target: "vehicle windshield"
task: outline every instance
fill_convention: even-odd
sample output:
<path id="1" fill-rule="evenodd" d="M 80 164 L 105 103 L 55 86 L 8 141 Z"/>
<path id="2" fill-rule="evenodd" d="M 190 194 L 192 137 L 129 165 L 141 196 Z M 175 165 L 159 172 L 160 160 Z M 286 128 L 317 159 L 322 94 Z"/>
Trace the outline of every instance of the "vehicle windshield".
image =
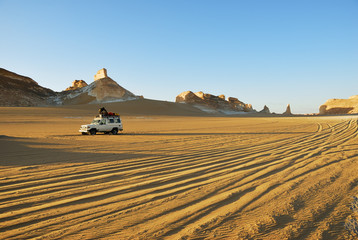
<path id="1" fill-rule="evenodd" d="M 100 120 L 93 120 L 91 124 L 96 124 L 97 126 L 100 122 Z"/>

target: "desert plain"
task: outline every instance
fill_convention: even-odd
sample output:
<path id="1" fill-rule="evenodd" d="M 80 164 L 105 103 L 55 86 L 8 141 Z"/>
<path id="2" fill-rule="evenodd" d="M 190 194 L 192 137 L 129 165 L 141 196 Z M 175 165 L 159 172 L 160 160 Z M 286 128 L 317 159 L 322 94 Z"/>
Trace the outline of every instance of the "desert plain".
<path id="1" fill-rule="evenodd" d="M 200 116 L 196 113 L 165 112 L 161 107 L 153 107 L 149 103 L 140 110 L 124 103 L 112 104 L 107 109 L 121 113 L 124 130 L 120 135 L 82 135 L 78 132 L 80 125 L 90 123 L 99 106 L 93 105 L 58 107 L 1 107 L 0 113 L 0 239 L 232 239 L 354 239 L 344 227 L 345 221 L 353 214 L 350 205 L 358 190 L 358 159 L 357 116 L 306 116 L 295 117 L 243 115 L 234 117 L 212 116 Z"/>

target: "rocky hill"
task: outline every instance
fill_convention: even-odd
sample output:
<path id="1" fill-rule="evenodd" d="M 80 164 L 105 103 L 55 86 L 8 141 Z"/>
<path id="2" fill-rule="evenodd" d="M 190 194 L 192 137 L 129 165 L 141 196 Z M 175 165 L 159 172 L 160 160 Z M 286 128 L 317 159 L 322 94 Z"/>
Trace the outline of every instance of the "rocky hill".
<path id="1" fill-rule="evenodd" d="M 46 105 L 51 104 L 51 100 L 56 94 L 55 92 L 47 88 L 40 86 L 37 82 L 32 79 L 28 77 L 22 76 L 2 68 L 0 68 L 0 106 L 33 106 Z"/>
<path id="2" fill-rule="evenodd" d="M 320 106 L 319 111 L 320 115 L 339 114 L 357 114 L 358 112 L 358 95 L 353 95 L 355 96 L 352 96 L 348 99 L 330 99 Z"/>
<path id="3" fill-rule="evenodd" d="M 59 94 L 58 101 L 64 104 L 77 104 L 96 103 L 100 103 L 118 101 L 124 101 L 138 99 L 139 97 L 135 95 L 126 89 L 121 86 L 107 75 L 107 70 L 104 68 L 97 72 L 97 73 L 94 77 L 94 82 L 88 85 L 84 82 L 81 82 L 81 84 L 74 82 L 72 86 L 74 88 L 68 88 L 64 91 Z"/>
<path id="4" fill-rule="evenodd" d="M 17 74 L 2 68 L 0 68 L 0 106 L 34 106 L 57 105 L 69 105 L 78 104 L 99 103 L 131 100 L 140 98 L 121 86 L 107 75 L 107 69 L 102 69 L 98 71 L 94 78 L 95 81 L 88 85 L 84 80 L 75 80 L 70 87 L 61 92 L 56 92 L 38 85 L 38 83 L 29 77 L 23 76 Z"/>
<path id="5" fill-rule="evenodd" d="M 233 114 L 243 112 L 257 112 L 253 109 L 251 104 L 246 104 L 233 97 L 230 97 L 226 100 L 224 95 L 215 96 L 215 95 L 199 92 L 194 93 L 191 91 L 186 91 L 179 94 L 176 98 L 176 103 L 185 103 L 190 104 L 204 111 L 209 112 L 214 112 L 212 113 L 219 112 L 229 114 Z"/>

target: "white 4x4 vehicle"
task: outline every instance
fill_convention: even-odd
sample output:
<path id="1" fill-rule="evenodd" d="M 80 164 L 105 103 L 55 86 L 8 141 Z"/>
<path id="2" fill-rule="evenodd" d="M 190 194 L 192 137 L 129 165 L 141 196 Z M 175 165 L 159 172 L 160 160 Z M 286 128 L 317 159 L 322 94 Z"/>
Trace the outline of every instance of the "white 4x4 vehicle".
<path id="1" fill-rule="evenodd" d="M 84 135 L 89 134 L 94 135 L 98 132 L 111 133 L 115 136 L 119 131 L 123 131 L 123 127 L 119 116 L 104 116 L 100 115 L 95 118 L 94 119 L 91 124 L 85 125 L 81 125 L 81 127 L 79 131 L 80 132 Z"/>

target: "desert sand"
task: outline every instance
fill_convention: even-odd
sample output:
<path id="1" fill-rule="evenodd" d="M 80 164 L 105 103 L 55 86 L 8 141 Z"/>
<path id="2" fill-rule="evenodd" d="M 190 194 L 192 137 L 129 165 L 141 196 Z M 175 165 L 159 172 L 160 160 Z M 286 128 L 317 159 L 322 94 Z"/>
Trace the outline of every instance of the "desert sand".
<path id="1" fill-rule="evenodd" d="M 317 117 L 202 117 L 194 112 L 189 116 L 167 115 L 156 108 L 151 108 L 149 103 L 141 110 L 122 103 L 122 105 L 113 104 L 107 109 L 122 113 L 124 132 L 120 135 L 108 135 L 82 136 L 78 131 L 81 124 L 90 123 L 98 108 L 94 105 L 44 108 L 39 107 L 23 108 L 0 108 L 0 239 L 244 239 L 353 239 L 344 228 L 344 222 L 352 213 L 349 206 L 358 190 L 358 164 L 357 116 Z"/>

